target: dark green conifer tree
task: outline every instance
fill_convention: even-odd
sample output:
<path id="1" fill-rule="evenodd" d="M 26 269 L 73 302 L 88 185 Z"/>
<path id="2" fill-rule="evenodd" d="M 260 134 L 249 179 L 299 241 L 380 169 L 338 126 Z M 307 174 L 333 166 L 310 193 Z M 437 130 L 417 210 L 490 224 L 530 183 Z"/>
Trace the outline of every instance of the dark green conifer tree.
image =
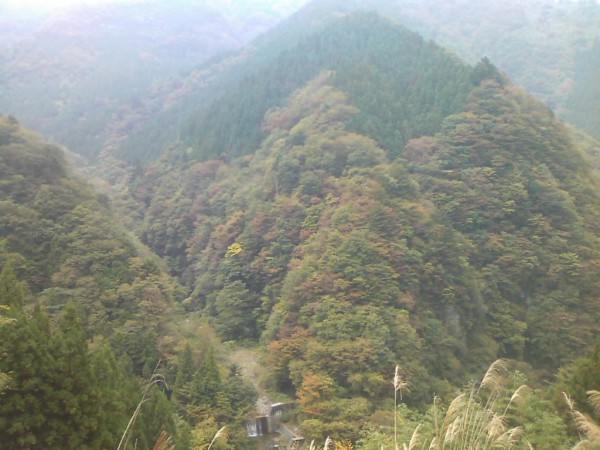
<path id="1" fill-rule="evenodd" d="M 473 84 L 478 85 L 484 81 L 489 79 L 494 80 L 501 86 L 506 83 L 506 79 L 500 72 L 497 68 L 487 57 L 483 57 L 474 68 L 471 74 L 471 80 Z"/>
<path id="2" fill-rule="evenodd" d="M 25 292 L 23 285 L 17 278 L 13 268 L 11 262 L 7 261 L 4 265 L 0 274 L 0 304 L 11 306 L 22 306 L 24 298 Z"/>
<path id="3" fill-rule="evenodd" d="M 160 433 L 164 431 L 171 437 L 175 436 L 176 429 L 171 405 L 163 389 L 163 385 L 155 384 L 151 389 L 148 400 L 142 407 L 134 428 L 131 443 L 136 442 L 136 448 L 152 448 L 158 438 Z"/>
<path id="4" fill-rule="evenodd" d="M 51 337 L 49 351 L 52 356 L 45 381 L 48 387 L 46 407 L 48 422 L 48 433 L 45 441 L 48 448 L 91 448 L 98 434 L 98 422 L 101 415 L 110 413 L 99 410 L 99 400 L 102 396 L 93 376 L 86 336 L 81 317 L 73 304 L 68 303 L 57 328 Z"/>
<path id="5" fill-rule="evenodd" d="M 185 406 L 190 403 L 191 397 L 191 387 L 196 367 L 191 348 L 188 343 L 179 357 L 177 371 L 175 379 L 175 383 L 173 387 L 174 391 L 174 397 L 173 397 L 177 407 L 179 407 L 182 412 L 185 411 Z"/>
<path id="6" fill-rule="evenodd" d="M 139 386 L 135 379 L 127 374 L 123 366 L 116 358 L 112 349 L 109 344 L 103 344 L 91 354 L 91 373 L 99 395 L 97 399 L 98 409 L 98 431 L 94 441 L 94 448 L 113 448 L 125 429 L 132 413 L 135 409 L 137 400 L 140 394 Z"/>
<path id="7" fill-rule="evenodd" d="M 93 449 L 113 447 L 123 431 L 135 406 L 139 390 L 138 385 L 130 380 L 117 362 L 108 344 L 91 354 L 88 349 L 88 343 L 81 316 L 73 304 L 67 304 L 56 328 L 52 327 L 46 313 L 37 305 L 30 316 L 23 308 L 23 286 L 17 279 L 10 265 L 6 264 L 0 276 L 0 301 L 6 308 L 5 317 L 11 321 L 0 329 L 0 372 L 11 375 L 0 403 L 0 446 L 9 450 L 28 448 Z"/>
<path id="8" fill-rule="evenodd" d="M 212 406 L 215 404 L 216 396 L 221 387 L 221 380 L 218 368 L 215 362 L 212 347 L 208 346 L 206 350 L 203 354 L 198 368 L 193 377 L 191 392 L 191 399 L 193 404 L 198 405 Z"/>
<path id="9" fill-rule="evenodd" d="M 23 289 L 9 264 L 5 264 L 0 277 L 0 303 L 10 307 L 6 317 L 12 322 L 0 328 L 0 372 L 10 374 L 10 379 L 0 402 L 0 441 L 7 450 L 27 448 L 43 447 L 47 428 L 46 405 L 46 398 L 50 389 L 46 383 L 47 369 L 51 361 L 49 353 L 49 329 L 47 317 L 37 308 L 32 319 L 28 318 L 22 307 L 23 299 Z"/>
<path id="10" fill-rule="evenodd" d="M 190 382 L 193 377 L 195 365 L 193 360 L 193 356 L 191 348 L 189 344 L 186 344 L 185 348 L 179 357 L 179 361 L 177 369 L 175 384 L 175 389 L 182 387 L 186 383 Z"/>
<path id="11" fill-rule="evenodd" d="M 243 417 L 246 413 L 253 408 L 258 395 L 253 386 L 244 380 L 240 366 L 236 364 L 233 364 L 229 366 L 228 374 L 222 385 L 222 389 L 230 405 L 232 405 L 236 415 Z"/>

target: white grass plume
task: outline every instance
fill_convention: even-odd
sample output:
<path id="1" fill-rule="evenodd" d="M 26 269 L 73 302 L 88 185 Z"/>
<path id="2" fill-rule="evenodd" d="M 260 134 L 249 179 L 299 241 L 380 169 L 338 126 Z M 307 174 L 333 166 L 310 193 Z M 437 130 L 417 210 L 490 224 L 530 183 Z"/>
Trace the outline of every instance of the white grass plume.
<path id="1" fill-rule="evenodd" d="M 421 437 L 422 444 L 421 448 L 432 450 L 473 450 L 510 449 L 515 447 L 522 435 L 522 430 L 518 427 L 508 428 L 506 414 L 512 403 L 518 401 L 526 390 L 526 386 L 520 386 L 512 395 L 505 405 L 496 405 L 502 400 L 508 373 L 507 362 L 503 360 L 497 360 L 488 369 L 478 387 L 474 386 L 467 392 L 456 396 L 449 405 L 442 418 L 439 417 L 439 399 L 435 396 L 432 413 L 433 419 L 433 430 L 428 437 Z M 404 446 L 404 450 L 411 450 L 412 438 L 409 446 Z"/>
<path id="2" fill-rule="evenodd" d="M 216 432 L 207 449 L 208 450 L 210 450 L 215 442 L 220 438 L 226 435 L 226 426 L 223 426 Z"/>
<path id="3" fill-rule="evenodd" d="M 594 390 L 590 390 L 585 392 L 588 396 L 588 401 L 589 405 L 593 408 L 595 416 L 600 416 L 600 391 Z"/>
<path id="4" fill-rule="evenodd" d="M 573 401 L 564 391 L 563 396 L 567 405 L 569 408 L 571 416 L 580 436 L 580 442 L 572 449 L 585 448 L 592 443 L 596 444 L 600 443 L 600 426 L 593 419 L 577 410 Z M 596 410 L 598 401 L 600 401 L 600 392 L 596 391 L 587 391 L 591 406 Z"/>

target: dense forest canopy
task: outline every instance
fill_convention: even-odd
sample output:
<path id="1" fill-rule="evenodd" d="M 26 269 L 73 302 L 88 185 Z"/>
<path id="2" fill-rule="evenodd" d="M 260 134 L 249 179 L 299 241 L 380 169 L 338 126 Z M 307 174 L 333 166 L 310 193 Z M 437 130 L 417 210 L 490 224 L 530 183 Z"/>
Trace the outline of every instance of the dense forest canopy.
<path id="1" fill-rule="evenodd" d="M 129 5 L 114 5 L 85 9 L 48 18 L 39 25 L 30 27 L 18 17 L 7 16 L 6 30 L 14 30 L 0 47 L 0 110 L 17 116 L 25 123 L 77 152 L 92 158 L 104 151 L 129 161 L 146 161 L 157 158 L 172 141 L 188 134 L 190 118 L 205 112 L 222 93 L 235 88 L 243 78 L 261 71 L 284 49 L 291 49 L 316 30 L 326 28 L 334 18 L 357 11 L 374 11 L 448 47 L 472 64 L 486 56 L 518 83 L 548 103 L 559 115 L 598 137 L 594 109 L 578 91 L 595 90 L 594 78 L 586 75 L 587 65 L 580 63 L 600 35 L 600 8 L 596 1 L 556 2 L 551 0 L 505 1 L 497 0 L 448 2 L 401 0 L 342 1 L 337 0 L 266 2 L 169 2 L 167 6 L 157 0 Z M 270 107 L 275 97 L 286 95 L 316 74 L 307 75 L 310 63 L 285 83 L 288 87 L 272 86 L 277 92 L 268 92 Z M 305 3 L 304 7 L 278 25 L 274 25 Z"/>
<path id="2" fill-rule="evenodd" d="M 173 120 L 181 125 L 179 132 L 170 131 L 170 135 L 186 140 L 190 127 L 176 118 L 199 114 L 211 118 L 212 114 L 224 114 L 230 100 L 221 105 L 221 97 L 213 93 L 239 89 L 240 74 L 251 74 L 246 84 L 257 82 L 257 103 L 240 109 L 245 115 L 236 119 L 244 124 L 248 119 L 248 108 L 271 106 L 281 97 L 308 80 L 307 75 L 317 61 L 310 59 L 299 65 L 292 60 L 299 54 L 314 53 L 314 44 L 307 42 L 320 30 L 328 30 L 330 22 L 344 15 L 372 10 L 443 44 L 473 64 L 483 57 L 491 57 L 494 63 L 520 84 L 548 103 L 562 117 L 573 122 L 598 138 L 592 101 L 576 94 L 595 90 L 595 83 L 586 74 L 586 66 L 577 62 L 592 46 L 600 28 L 600 7 L 594 2 L 553 2 L 549 1 L 511 2 L 491 0 L 480 2 L 463 1 L 443 3 L 401 0 L 344 1 L 334 0 L 319 0 L 308 4 L 270 32 L 258 37 L 251 47 L 191 75 L 184 86 L 189 86 L 189 95 L 177 105 L 172 105 L 161 117 L 127 138 L 120 146 L 115 154 L 124 159 L 142 161 L 155 158 L 165 142 L 160 129 Z M 288 63 L 297 68 L 283 77 L 275 74 L 269 64 L 278 56 L 280 65 Z M 204 147 L 215 144 L 213 135 L 220 132 L 206 126 L 210 136 L 199 146 Z M 272 81 L 268 89 L 260 86 L 265 76 Z M 232 130 L 235 138 L 246 125 L 238 125 Z M 327 61 L 332 68 L 341 61 L 334 57 Z M 258 136 L 251 138 L 252 145 L 256 145 Z M 340 51 L 350 42 L 340 43 Z M 393 47 L 393 38 L 386 43 Z M 590 112 L 583 117 L 582 110 Z M 235 147 L 239 142 L 235 141 L 230 144 Z M 193 120 L 192 131 L 197 120 Z M 353 52 L 352 48 L 343 51 Z"/>
<path id="3" fill-rule="evenodd" d="M 223 339 L 260 339 L 267 344 L 266 361 L 274 387 L 295 395 L 306 414 L 304 428 L 314 435 L 331 433 L 357 438 L 358 423 L 386 397 L 386 377 L 399 362 L 414 383 L 411 402 L 424 404 L 433 392 L 443 392 L 481 370 L 481 363 L 500 356 L 526 361 L 541 375 L 550 375 L 597 335 L 596 269 L 598 262 L 597 180 L 587 155 L 548 107 L 518 89 L 487 60 L 458 70 L 460 85 L 472 91 L 444 121 L 405 139 L 389 137 L 377 128 L 388 100 L 382 98 L 370 119 L 358 101 L 378 96 L 377 85 L 368 79 L 385 79 L 372 57 L 369 71 L 353 78 L 361 81 L 360 98 L 342 84 L 337 70 L 324 71 L 248 129 L 255 134 L 222 154 L 223 144 L 209 145 L 217 158 L 183 145 L 136 180 L 134 196 L 149 205 L 141 232 L 144 240 L 169 260 L 172 268 L 194 289 L 184 306 L 214 317 L 213 325 Z M 235 140 L 237 128 L 227 128 L 227 114 L 219 115 L 215 109 L 205 130 L 209 138 L 226 129 Z M 418 65 L 424 73 L 440 64 L 434 47 L 428 47 Z M 352 34 L 354 24 L 381 19 L 368 15 L 356 15 L 339 22 Z M 230 97 L 238 100 L 240 117 L 251 118 L 243 94 L 249 91 L 242 88 Z M 444 73 L 436 86 L 457 85 L 449 70 Z M 254 153 L 244 149 L 252 139 L 262 139 Z M 447 109 L 457 97 L 436 97 Z M 416 89 L 415 105 L 428 104 L 427 96 L 420 98 Z"/>
<path id="4" fill-rule="evenodd" d="M 1 193 L 0 261 L 3 268 L 0 277 L 1 346 L 0 373 L 4 374 L 0 410 L 0 441 L 10 449 L 33 448 L 97 449 L 114 447 L 119 441 L 140 400 L 144 405 L 136 427 L 132 428 L 130 440 L 150 449 L 162 430 L 174 437 L 178 434 L 181 448 L 189 448 L 190 442 L 200 445 L 211 438 L 202 433 L 216 433 L 218 423 L 234 423 L 242 418 L 254 398 L 254 390 L 242 380 L 238 367 L 217 367 L 207 340 L 192 351 L 183 352 L 185 340 L 176 324 L 183 321 L 178 305 L 185 296 L 185 290 L 160 268 L 162 262 L 132 238 L 119 223 L 106 199 L 72 174 L 59 147 L 46 143 L 11 117 L 0 117 L 0 157 Z M 142 393 L 139 385 L 155 379 L 153 374 L 159 368 L 163 383 L 153 384 Z M 195 436 L 194 429 L 200 420 L 202 432 Z M 183 351 L 182 363 L 174 357 Z M 176 429 L 175 417 L 182 419 Z"/>
<path id="5" fill-rule="evenodd" d="M 293 91 L 324 70 L 332 70 L 336 75 L 334 84 L 346 92 L 361 112 L 354 117 L 352 127 L 377 139 L 393 155 L 398 154 L 403 145 L 414 135 L 420 135 L 435 132 L 444 116 L 461 108 L 469 86 L 467 69 L 456 59 L 432 43 L 427 43 L 418 35 L 381 18 L 375 14 L 357 14 L 337 21 L 327 28 L 304 39 L 295 47 L 283 51 L 265 68 L 240 82 L 237 88 L 216 101 L 192 123 L 189 144 L 193 148 L 192 157 L 203 159 L 223 153 L 234 156 L 254 151 L 266 133 L 261 128 L 261 121 L 268 108 L 279 104 Z"/>
<path id="6" fill-rule="evenodd" d="M 555 110 L 511 81 L 510 73 L 523 59 L 522 50 L 545 31 L 521 32 L 543 12 L 547 26 L 578 23 L 584 32 L 579 40 L 551 41 L 532 49 L 540 74 L 561 73 L 540 86 L 537 96 L 568 73 L 552 106 L 593 130 L 598 91 L 593 89 L 599 43 L 594 42 L 595 1 L 573 5 L 535 1 L 520 11 L 512 1 L 471 8 L 473 18 L 485 17 L 490 30 L 441 17 L 463 11 L 468 2 L 450 2 L 425 14 L 423 2 L 313 2 L 241 50 L 210 59 L 219 49 L 237 48 L 248 39 L 236 33 L 234 23 L 251 33 L 271 21 L 243 22 L 252 12 L 231 5 L 217 13 L 215 1 L 186 6 L 191 17 L 201 5 L 207 25 L 230 24 L 222 36 L 194 33 L 189 18 L 155 2 L 145 19 L 120 5 L 108 6 L 47 43 L 53 50 L 86 49 L 76 70 L 62 67 L 63 52 L 53 59 L 38 58 L 36 39 L 13 46 L 12 58 L 3 58 L 2 95 L 26 95 L 65 73 L 73 76 L 61 89 L 62 115 L 49 114 L 56 100 L 25 101 L 53 132 L 84 141 L 76 151 L 99 156 L 91 167 L 58 145 L 47 142 L 12 116 L 0 116 L 0 441 L 9 448 L 119 448 L 234 449 L 270 448 L 296 436 L 326 441 L 335 449 L 399 448 L 401 441 L 475 448 L 470 439 L 468 420 L 480 420 L 491 448 L 569 448 L 582 438 L 597 444 L 597 417 L 600 304 L 600 142 L 560 120 Z M 180 25 L 159 32 L 176 40 L 136 65 L 148 35 L 140 34 L 89 84 L 79 84 L 89 67 L 97 67 L 119 38 L 134 31 L 129 20 L 144 30 L 142 23 Z M 290 406 L 280 417 L 286 427 L 274 441 L 248 438 L 247 422 L 271 415 L 270 404 Z M 399 20 L 430 37 L 433 27 L 445 44 L 455 42 L 457 53 L 472 51 L 472 65 L 406 27 Z M 117 34 L 85 28 L 104 21 L 102 11 L 118 11 Z M 21 51 L 36 69 L 23 78 L 11 69 Z M 490 57 L 479 58 L 480 47 L 502 32 L 506 39 Z M 97 124 L 72 131 L 72 105 Z M 152 80 L 165 64 L 171 80 Z M 291 11 L 296 3 L 281 2 L 273 11 Z M 73 24 L 68 14 L 46 24 Z M 494 58 L 509 48 L 515 59 Z M 469 48 L 468 32 L 481 41 Z M 94 184 L 82 181 L 75 173 L 86 173 Z M 69 92 L 85 93 L 73 104 Z M 139 69 L 149 78 L 135 80 Z M 560 56 L 548 56 L 546 44 Z"/>
<path id="7" fill-rule="evenodd" d="M 139 394 L 134 374 L 151 373 L 159 354 L 158 335 L 166 333 L 156 315 L 167 314 L 180 294 L 178 284 L 159 271 L 155 261 L 141 257 L 124 230 L 115 225 L 114 217 L 104 199 L 70 173 L 61 149 L 43 141 L 33 133 L 22 128 L 14 118 L 0 117 L 0 170 L 2 182 L 2 213 L 0 258 L 3 268 L 0 278 L 0 303 L 9 309 L 2 312 L 11 321 L 0 328 L 2 335 L 0 370 L 8 375 L 0 410 L 0 438 L 7 448 L 100 448 L 112 445 L 120 435 Z M 153 439 L 154 428 L 147 434 L 135 432 L 143 443 Z M 89 337 L 97 342 L 93 350 L 88 348 Z M 121 364 L 117 363 L 113 352 L 120 354 Z M 52 311 L 52 321 L 43 310 Z"/>
<path id="8" fill-rule="evenodd" d="M 581 60 L 600 36 L 600 6 L 597 1 L 497 0 L 440 2 L 436 0 L 378 0 L 356 1 L 325 0 L 308 4 L 304 9 L 306 14 L 319 17 L 331 11 L 374 10 L 451 49 L 472 64 L 487 56 L 518 84 L 550 105 L 559 116 L 574 123 L 598 138 L 596 114 L 594 123 L 585 122 L 580 112 L 587 109 L 584 99 L 572 100 L 572 94 L 577 91 L 577 83 L 583 91 L 595 89 L 596 83 L 586 77 L 586 65 L 581 65 Z"/>

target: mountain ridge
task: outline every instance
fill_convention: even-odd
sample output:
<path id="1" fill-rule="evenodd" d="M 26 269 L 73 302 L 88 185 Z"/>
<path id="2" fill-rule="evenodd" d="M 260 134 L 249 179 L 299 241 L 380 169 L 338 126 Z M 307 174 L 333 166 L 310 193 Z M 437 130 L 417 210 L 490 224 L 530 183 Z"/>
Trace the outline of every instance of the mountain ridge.
<path id="1" fill-rule="evenodd" d="M 207 99 L 175 141 L 155 153 L 142 144 L 131 157 L 139 160 L 133 169 L 107 152 L 95 176 L 104 175 L 125 223 L 163 260 L 185 288 L 161 271 L 157 262 L 143 258 L 113 217 L 109 201 L 70 174 L 59 148 L 39 140 L 10 117 L 0 117 L 0 206 L 3 210 L 1 262 L 14 261 L 18 274 L 32 283 L 32 300 L 59 311 L 69 299 L 81 306 L 89 322 L 88 335 L 111 343 L 119 355 L 128 355 L 135 374 L 150 376 L 155 358 L 165 355 L 164 375 L 175 381 L 172 390 L 154 391 L 157 404 L 169 405 L 178 416 L 178 446 L 208 445 L 207 432 L 235 422 L 233 447 L 245 448 L 242 422 L 255 395 L 242 384 L 239 367 L 218 367 L 210 343 L 214 329 L 227 350 L 241 344 L 261 349 L 267 390 L 297 401 L 296 420 L 308 438 L 348 439 L 356 443 L 372 438 L 391 439 L 393 416 L 412 422 L 434 394 L 448 397 L 499 357 L 516 360 L 511 382 L 528 377 L 541 386 L 593 345 L 600 316 L 597 275 L 600 264 L 600 213 L 599 142 L 559 121 L 550 107 L 521 90 L 486 57 L 471 67 L 446 50 L 399 25 L 372 13 L 351 13 L 292 33 L 292 45 L 279 42 L 219 60 L 222 69 L 206 63 L 202 77 L 229 76 L 213 96 L 199 91 L 185 100 Z M 559 417 L 546 399 L 527 416 L 533 426 L 524 428 L 524 439 L 535 443 Z M 401 407 L 391 403 L 389 378 L 400 373 L 411 381 L 411 391 Z M 178 334 L 189 333 L 193 347 Z M 246 62 L 248 71 L 232 73 Z M 562 428 L 554 438 L 567 436 Z"/>
<path id="2" fill-rule="evenodd" d="M 436 134 L 411 138 L 396 158 L 373 139 L 347 126 L 360 111 L 336 82 L 336 73 L 325 71 L 269 111 L 260 123 L 266 134 L 256 151 L 236 157 L 203 160 L 164 158 L 137 180 L 137 192 L 148 205 L 143 240 L 165 257 L 194 291 L 184 303 L 189 311 L 202 310 L 223 340 L 257 340 L 263 348 L 271 386 L 298 398 L 307 430 L 316 438 L 322 432 L 355 440 L 365 415 L 386 400 L 386 377 L 397 363 L 414 382 L 409 404 L 426 403 L 433 391 L 445 394 L 482 369 L 482 362 L 501 357 L 516 358 L 538 376 L 547 377 L 594 341 L 598 311 L 595 275 L 600 259 L 598 232 L 598 179 L 585 152 L 549 108 L 513 85 L 485 60 L 471 72 L 473 85 L 463 109 L 445 117 Z M 323 388 L 320 399 L 310 393 Z"/>

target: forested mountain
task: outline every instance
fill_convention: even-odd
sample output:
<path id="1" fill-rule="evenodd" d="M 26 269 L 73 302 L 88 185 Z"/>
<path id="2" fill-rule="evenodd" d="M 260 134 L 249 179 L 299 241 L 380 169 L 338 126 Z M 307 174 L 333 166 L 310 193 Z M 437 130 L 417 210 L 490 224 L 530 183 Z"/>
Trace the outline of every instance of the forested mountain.
<path id="1" fill-rule="evenodd" d="M 380 0 L 352 1 L 324 0 L 307 5 L 304 14 L 321 14 L 326 11 L 375 10 L 455 51 L 470 63 L 475 63 L 483 57 L 488 57 L 517 83 L 549 104 L 559 116 L 574 123 L 600 139 L 597 124 L 600 119 L 599 115 L 582 117 L 579 107 L 569 99 L 573 92 L 578 97 L 576 85 L 588 76 L 587 63 L 582 63 L 596 39 L 600 38 L 600 6 L 597 1 L 507 0 L 485 0 L 481 1 L 459 0 L 440 3 L 436 0 Z M 589 83 L 589 89 L 596 83 Z"/>
<path id="2" fill-rule="evenodd" d="M 177 285 L 161 274 L 156 261 L 142 257 L 123 228 L 117 227 L 107 201 L 72 175 L 66 165 L 62 151 L 57 147 L 42 141 L 34 134 L 22 128 L 15 119 L 2 116 L 0 126 L 2 197 L 1 252 L 2 262 L 10 261 L 19 277 L 26 280 L 31 293 L 47 307 L 59 307 L 71 300 L 77 303 L 89 317 L 92 335 L 110 336 L 113 331 L 110 324 L 127 322 L 132 331 L 141 328 L 155 341 L 157 331 L 147 328 L 148 314 L 152 314 L 156 326 L 154 315 L 160 311 L 165 314 L 180 295 Z"/>
<path id="3" fill-rule="evenodd" d="M 135 425 L 131 428 L 129 440 L 140 448 L 151 448 L 162 430 L 180 441 L 182 449 L 209 442 L 218 424 L 234 424 L 253 402 L 255 392 L 241 380 L 239 369 L 217 366 L 207 339 L 196 339 L 195 330 L 188 334 L 195 344 L 195 350 L 184 352 L 186 340 L 177 324 L 183 321 L 178 305 L 186 294 L 185 290 L 159 267 L 163 266 L 158 258 L 135 242 L 119 223 L 106 199 L 71 173 L 61 149 L 45 142 L 32 132 L 22 128 L 14 118 L 1 116 L 0 123 L 0 282 L 0 375 L 0 428 L 0 441 L 6 449 L 41 448 L 82 449 L 116 448 L 140 401 Z M 201 432 L 192 433 L 197 422 L 202 422 Z M 235 443 L 235 429 L 230 440 Z"/>
<path id="4" fill-rule="evenodd" d="M 338 15 L 356 11 L 374 10 L 452 49 L 472 64 L 486 55 L 516 82 L 548 103 L 560 117 L 572 121 L 598 138 L 593 108 L 583 106 L 590 114 L 582 115 L 576 103 L 581 97 L 576 88 L 586 77 L 586 66 L 581 63 L 600 31 L 600 6 L 595 2 L 557 2 L 549 0 L 513 1 L 488 0 L 477 2 L 463 0 L 439 4 L 435 1 L 393 0 L 350 1 L 320 0 L 308 4 L 283 23 L 241 50 L 242 46 L 304 3 L 300 1 L 270 3 L 218 2 L 174 3 L 148 2 L 81 10 L 53 17 L 32 33 L 2 51 L 0 110 L 17 116 L 26 124 L 81 154 L 95 157 L 102 149 L 128 161 L 145 161 L 156 158 L 174 139 L 186 137 L 189 131 L 189 117 L 197 113 L 204 114 L 216 98 L 251 73 L 260 72 L 270 60 Z M 6 25 L 25 32 L 24 24 L 16 21 Z"/>
<path id="5" fill-rule="evenodd" d="M 130 436 L 130 447 L 150 448 L 164 429 L 178 449 L 207 448 L 218 428 L 228 425 L 228 438 L 215 440 L 213 448 L 256 448 L 243 428 L 257 397 L 230 350 L 257 351 L 250 382 L 269 398 L 297 403 L 296 411 L 284 415 L 305 438 L 336 438 L 336 448 L 392 449 L 421 420 L 424 434 L 432 434 L 436 416 L 426 409 L 434 394 L 446 400 L 497 358 L 511 358 L 518 370 L 502 374 L 505 384 L 531 383 L 527 402 L 499 411 L 511 426 L 522 426 L 518 447 L 567 449 L 577 439 L 560 415 L 559 389 L 571 392 L 579 403 L 597 385 L 599 301 L 600 235 L 600 144 L 588 135 L 561 122 L 550 107 L 518 86 L 487 57 L 472 65 L 397 22 L 398 16 L 421 28 L 438 22 L 440 11 L 458 11 L 465 2 L 452 2 L 423 16 L 420 2 L 380 2 L 376 12 L 354 12 L 371 4 L 333 1 L 313 2 L 248 47 L 197 66 L 173 85 L 159 84 L 156 99 L 139 99 L 147 116 L 113 116 L 119 130 L 98 147 L 105 150 L 93 172 L 112 196 L 101 195 L 72 174 L 61 149 L 20 126 L 15 118 L 0 116 L 0 354 L 0 440 L 13 448 L 114 448 L 141 399 L 139 421 Z M 573 88 L 562 92 L 576 108 L 594 110 L 593 95 L 582 94 L 594 78 L 596 46 L 587 48 L 592 32 L 582 38 Z M 115 81 L 109 89 L 122 89 L 117 98 L 137 93 Z M 501 24 L 503 7 L 491 2 Z M 593 23 L 596 5 L 589 4 L 588 18 Z M 555 19 L 554 10 L 534 1 Z M 37 397 L 50 406 L 41 410 Z M 556 5 L 557 11 L 576 6 Z"/>
<path id="6" fill-rule="evenodd" d="M 189 143 L 183 142 L 165 157 L 186 167 L 193 160 L 225 159 L 253 153 L 273 127 L 262 123 L 268 107 L 283 101 L 284 96 L 300 83 L 331 69 L 332 83 L 342 89 L 362 108 L 358 114 L 345 116 L 349 128 L 363 132 L 384 145 L 388 158 L 396 157 L 412 136 L 436 132 L 445 115 L 461 110 L 470 87 L 469 68 L 442 49 L 425 41 L 417 35 L 373 14 L 364 14 L 341 19 L 322 32 L 317 32 L 294 48 L 285 51 L 262 71 L 241 81 L 238 86 L 224 95 L 193 123 Z M 141 201 L 148 205 L 145 229 L 141 231 L 147 242 L 163 256 L 171 259 L 171 267 L 177 273 L 184 273 L 189 266 L 184 248 L 195 223 L 193 216 L 170 201 L 174 187 L 184 198 L 202 193 L 206 187 L 202 179 L 190 180 L 191 185 L 180 191 L 180 185 L 169 181 L 175 172 L 158 166 L 150 175 L 151 179 L 165 180 L 165 185 L 153 183 L 144 187 Z M 164 229 L 164 217 L 190 216 L 191 221 L 177 225 L 178 221 L 170 221 L 169 229 Z M 285 169 L 293 178 L 298 176 L 298 163 L 288 162 Z M 303 133 L 298 133 L 297 142 L 303 142 Z M 303 55 L 310 55 L 308 62 L 304 61 Z"/>
<path id="7" fill-rule="evenodd" d="M 251 46 L 238 53 L 196 70 L 182 81 L 186 95 L 178 98 L 145 126 L 130 133 L 116 148 L 115 155 L 130 162 L 143 162 L 156 158 L 173 139 L 185 140 L 190 134 L 199 135 L 197 119 L 189 126 L 187 117 L 198 115 L 227 114 L 220 95 L 229 90 L 242 89 L 238 83 L 243 79 L 248 85 L 274 73 L 267 74 L 272 60 L 279 57 L 281 64 L 296 64 L 296 71 L 290 71 L 256 94 L 258 104 L 247 107 L 255 108 L 271 106 L 306 80 L 306 74 L 318 60 L 308 60 L 299 65 L 292 60 L 298 57 L 296 52 L 282 52 L 296 46 L 297 52 L 314 52 L 315 43 L 309 42 L 314 33 L 327 27 L 334 18 L 358 11 L 374 11 L 443 44 L 473 64 L 483 57 L 488 57 L 519 84 L 545 101 L 562 117 L 573 122 L 597 137 L 597 118 L 589 107 L 590 114 L 583 116 L 570 96 L 579 96 L 577 89 L 585 91 L 591 82 L 580 83 L 587 77 L 585 66 L 576 63 L 600 34 L 600 7 L 594 2 L 564 2 L 542 1 L 512 2 L 489 0 L 474 3 L 470 1 L 445 2 L 442 6 L 433 1 L 388 0 L 355 1 L 321 0 L 309 3 L 272 30 L 256 39 Z M 212 144 L 215 130 L 211 130 L 205 147 Z M 230 94 L 228 102 L 234 102 L 235 94 Z M 592 79 L 596 72 L 587 72 Z M 256 145 L 256 135 L 251 144 Z"/>
<path id="8" fill-rule="evenodd" d="M 600 262 L 598 178 L 582 145 L 544 104 L 518 89 L 487 58 L 471 68 L 435 45 L 374 14 L 357 14 L 342 18 L 304 38 L 220 98 L 193 122 L 193 139 L 174 146 L 130 185 L 142 216 L 139 232 L 145 242 L 168 260 L 171 268 L 193 290 L 184 307 L 206 314 L 223 340 L 261 340 L 272 387 L 298 398 L 304 432 L 311 436 L 329 435 L 359 439 L 363 422 L 389 398 L 388 376 L 399 363 L 413 384 L 409 403 L 422 406 L 434 393 L 449 392 L 480 370 L 482 362 L 505 356 L 526 362 L 538 376 L 548 377 L 594 341 L 600 312 L 596 294 L 597 268 Z M 588 139 L 584 148 L 598 150 L 598 143 Z M 313 78 L 282 100 L 304 78 Z"/>
<path id="9" fill-rule="evenodd" d="M 375 138 L 395 157 L 410 137 L 430 133 L 436 130 L 445 116 L 461 108 L 469 86 L 467 69 L 444 50 L 426 42 L 418 35 L 372 14 L 354 16 L 337 21 L 320 32 L 315 33 L 282 52 L 265 68 L 246 78 L 232 90 L 220 98 L 193 120 L 191 135 L 183 140 L 192 147 L 191 157 L 203 159 L 223 153 L 229 156 L 236 156 L 254 151 L 268 131 L 260 125 L 268 108 L 277 105 L 296 88 L 304 84 L 322 70 L 331 70 L 336 73 L 335 85 L 347 92 L 351 100 L 361 111 L 350 126 Z"/>
<path id="10" fill-rule="evenodd" d="M 94 158 L 103 148 L 117 145 L 125 136 L 182 94 L 182 76 L 220 53 L 238 49 L 258 34 L 265 31 L 293 9 L 298 2 L 282 2 L 278 5 L 256 4 L 251 8 L 242 2 L 222 2 L 148 1 L 131 4 L 113 4 L 80 7 L 51 14 L 38 26 L 26 33 L 18 17 L 5 25 L 21 30 L 21 39 L 0 44 L 0 110 L 18 117 L 28 126 L 83 155 Z"/>
<path id="11" fill-rule="evenodd" d="M 597 39 L 592 48 L 580 52 L 576 61 L 576 68 L 573 86 L 568 99 L 568 107 L 571 112 L 569 118 L 579 126 L 597 138 L 600 138 L 599 124 L 600 122 L 600 86 L 598 82 L 600 71 L 600 39 Z"/>
<path id="12" fill-rule="evenodd" d="M 10 309 L 2 311 L 12 322 L 0 327 L 2 336 L 0 370 L 9 376 L 0 407 L 0 439 L 6 448 L 102 448 L 111 446 L 119 439 L 140 396 L 134 374 L 149 376 L 160 357 L 173 351 L 165 324 L 182 290 L 175 282 L 159 270 L 155 259 L 142 257 L 123 229 L 115 225 L 115 219 L 106 202 L 89 187 L 69 173 L 61 148 L 44 142 L 33 133 L 22 128 L 14 118 L 0 117 L 0 167 L 1 189 L 0 259 L 3 269 L 0 278 L 0 303 Z M 161 429 L 156 426 L 146 433 L 136 430 L 136 438 L 143 442 L 155 439 Z M 113 351 L 129 366 L 129 373 L 117 363 Z M 153 397 L 152 405 L 159 410 L 160 397 Z M 88 339 L 95 340 L 93 350 L 88 350 Z M 162 430 L 174 428 L 165 420 Z M 162 421 L 170 416 L 163 409 Z M 45 310 L 52 312 L 50 320 Z"/>

